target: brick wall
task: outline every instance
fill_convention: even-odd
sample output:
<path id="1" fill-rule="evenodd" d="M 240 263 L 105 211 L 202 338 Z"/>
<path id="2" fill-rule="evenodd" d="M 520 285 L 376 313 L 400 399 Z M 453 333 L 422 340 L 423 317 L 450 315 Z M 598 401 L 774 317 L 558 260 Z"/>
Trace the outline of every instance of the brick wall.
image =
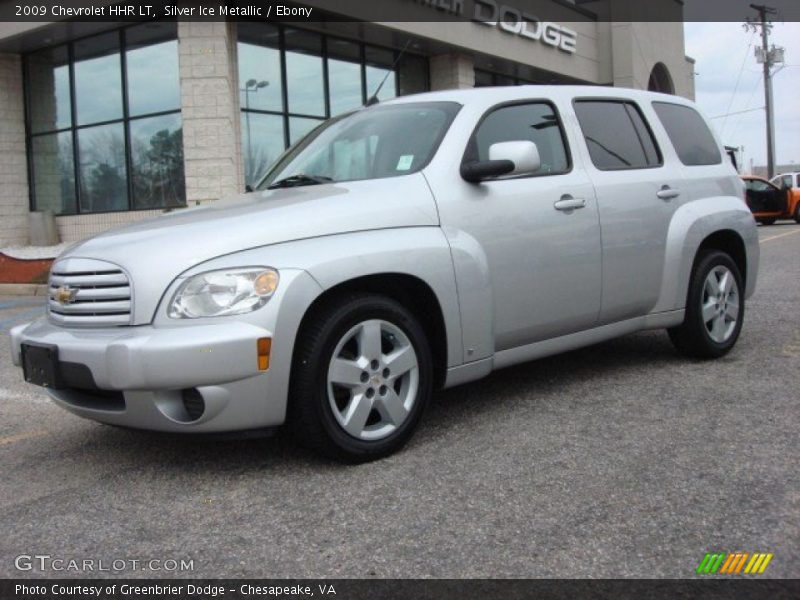
<path id="1" fill-rule="evenodd" d="M 431 87 L 432 91 L 454 89 L 467 89 L 475 87 L 474 62 L 470 56 L 456 53 L 450 53 L 431 57 L 430 62 L 430 73 Z"/>
<path id="2" fill-rule="evenodd" d="M 28 240 L 28 219 L 29 201 L 25 142 L 23 97 L 21 59 L 18 55 L 0 54 L 0 183 L 0 246 L 26 244 Z"/>
<path id="3" fill-rule="evenodd" d="M 147 218 L 153 217 L 163 213 L 163 209 L 158 210 L 136 211 L 128 211 L 108 213 L 73 215 L 56 217 L 56 223 L 61 241 L 70 243 L 80 241 L 112 228 L 135 222 Z"/>
<path id="4" fill-rule="evenodd" d="M 244 187 L 239 140 L 240 118 L 236 64 L 236 38 L 235 23 L 215 22 L 179 22 L 178 32 L 180 53 L 180 70 L 187 204 L 193 205 L 242 192 Z"/>

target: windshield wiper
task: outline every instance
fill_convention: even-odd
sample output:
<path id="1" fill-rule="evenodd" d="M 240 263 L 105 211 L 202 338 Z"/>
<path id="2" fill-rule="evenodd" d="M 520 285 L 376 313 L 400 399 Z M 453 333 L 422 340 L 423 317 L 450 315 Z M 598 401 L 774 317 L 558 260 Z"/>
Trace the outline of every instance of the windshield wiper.
<path id="1" fill-rule="evenodd" d="M 315 175 L 310 175 L 299 173 L 280 180 L 269 185 L 267 189 L 274 189 L 292 187 L 311 185 L 317 185 L 331 182 L 334 180 L 330 177 Z"/>

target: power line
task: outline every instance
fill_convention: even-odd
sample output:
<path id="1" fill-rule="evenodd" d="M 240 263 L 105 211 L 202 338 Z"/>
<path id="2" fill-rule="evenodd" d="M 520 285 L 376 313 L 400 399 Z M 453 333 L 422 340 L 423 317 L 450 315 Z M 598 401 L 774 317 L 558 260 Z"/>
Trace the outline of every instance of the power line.
<path id="1" fill-rule="evenodd" d="M 761 86 L 762 81 L 759 77 L 755 82 L 750 94 L 744 106 L 748 109 L 752 107 L 751 103 L 757 92 Z M 733 126 L 735 132 L 742 120 L 743 116 L 739 115 L 734 121 L 734 125 Z"/>
<path id="2" fill-rule="evenodd" d="M 727 117 L 730 113 L 735 97 L 738 91 L 741 79 L 753 42 L 756 32 L 753 31 L 743 58 L 737 78 L 736 83 L 724 116 L 725 118 L 721 127 L 721 135 L 724 135 L 727 123 Z"/>
<path id="3" fill-rule="evenodd" d="M 710 117 L 712 119 L 726 118 L 730 116 L 740 115 L 746 113 L 762 110 L 766 107 L 762 106 L 745 110 L 733 112 L 721 115 Z"/>

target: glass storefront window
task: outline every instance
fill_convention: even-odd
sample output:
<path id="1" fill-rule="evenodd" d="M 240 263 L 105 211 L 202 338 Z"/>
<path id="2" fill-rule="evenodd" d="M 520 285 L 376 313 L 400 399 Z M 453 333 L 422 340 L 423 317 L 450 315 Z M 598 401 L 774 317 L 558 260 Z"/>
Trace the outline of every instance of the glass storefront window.
<path id="1" fill-rule="evenodd" d="M 398 55 L 396 51 L 293 28 L 245 21 L 238 26 L 238 48 L 242 142 L 246 184 L 252 185 L 259 181 L 270 165 L 288 145 L 293 144 L 324 120 L 361 107 L 385 80 L 378 96 L 380 100 L 387 100 L 399 95 L 423 92 L 429 90 L 427 58 L 407 53 L 394 66 Z M 261 134 L 272 136 L 264 141 Z"/>
<path id="2" fill-rule="evenodd" d="M 358 44 L 350 41 L 335 39 L 328 39 L 328 67 L 330 106 L 330 116 L 335 116 L 362 106 L 364 102 L 360 48 Z"/>
<path id="3" fill-rule="evenodd" d="M 429 88 L 428 75 L 428 61 L 426 57 L 410 54 L 404 54 L 399 60 L 397 69 L 398 91 L 398 95 L 406 95 L 426 92 Z"/>
<path id="4" fill-rule="evenodd" d="M 124 127 L 122 123 L 117 123 L 81 129 L 78 134 L 80 191 L 80 204 L 83 212 L 102 212 L 126 210 L 128 206 L 125 156 Z"/>
<path id="5" fill-rule="evenodd" d="M 163 207 L 175 207 L 183 205 L 185 194 L 185 183 L 183 175 L 183 160 L 181 118 L 179 114 L 169 114 L 157 117 L 137 119 L 130 122 L 130 136 L 133 194 L 133 208 L 138 209 L 149 209 Z"/>
<path id="6" fill-rule="evenodd" d="M 75 59 L 74 68 L 76 108 L 78 125 L 83 125 L 120 119 L 123 115 L 121 76 L 121 65 L 119 51 L 119 36 L 116 32 L 94 37 L 76 43 L 74 49 Z"/>
<path id="7" fill-rule="evenodd" d="M 517 77 L 475 69 L 475 87 L 509 86 L 528 85 L 536 82 Z"/>
<path id="8" fill-rule="evenodd" d="M 31 174 L 31 203 L 34 210 L 51 210 L 60 215 L 180 206 L 185 204 L 182 131 L 178 61 L 177 27 L 175 23 L 155 23 L 134 26 L 81 39 L 72 43 L 32 53 L 25 57 L 25 78 Z"/>
<path id="9" fill-rule="evenodd" d="M 270 44 L 270 46 L 245 43 L 238 43 L 238 66 L 240 93 L 240 104 L 242 108 L 266 111 L 282 111 L 283 101 L 282 102 L 283 91 L 278 33 L 275 27 L 267 26 L 267 30 L 274 31 L 273 35 L 262 38 L 262 43 Z"/>
<path id="10" fill-rule="evenodd" d="M 241 115 L 241 124 L 245 180 L 249 184 L 260 180 L 266 173 L 269 166 L 283 153 L 285 147 L 284 118 L 278 115 L 265 114 L 248 111 L 243 111 Z"/>
<path id="11" fill-rule="evenodd" d="M 395 59 L 394 52 L 387 50 L 368 46 L 365 51 L 366 71 L 366 79 L 367 97 L 370 98 L 378 91 L 378 100 L 387 100 L 397 96 L 396 82 L 392 68 Z"/>
<path id="12" fill-rule="evenodd" d="M 285 29 L 285 45 L 286 74 L 288 98 L 288 112 L 295 114 L 322 116 L 326 115 L 323 63 L 321 52 L 322 37 L 317 34 L 298 30 Z"/>
<path id="13" fill-rule="evenodd" d="M 294 144 L 300 140 L 304 136 L 324 121 L 323 119 L 317 119 L 297 117 L 290 117 L 289 122 L 289 129 L 290 145 Z"/>
<path id="14" fill-rule="evenodd" d="M 178 56 L 178 43 L 173 34 L 173 29 L 170 24 L 158 23 L 132 28 L 127 31 L 126 40 L 126 60 L 129 115 L 134 116 L 180 109 L 180 86 Z"/>

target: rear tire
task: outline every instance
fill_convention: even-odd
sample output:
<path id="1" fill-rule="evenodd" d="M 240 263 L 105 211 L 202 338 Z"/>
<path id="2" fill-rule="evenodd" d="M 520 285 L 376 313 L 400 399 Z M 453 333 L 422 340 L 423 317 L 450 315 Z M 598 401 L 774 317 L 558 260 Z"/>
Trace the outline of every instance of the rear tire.
<path id="1" fill-rule="evenodd" d="M 341 297 L 320 307 L 303 326 L 296 342 L 290 387 L 288 424 L 299 442 L 324 456 L 345 462 L 358 463 L 382 458 L 399 450 L 412 436 L 432 395 L 433 381 L 433 364 L 429 344 L 423 329 L 415 317 L 402 305 L 387 297 L 374 294 L 360 294 Z"/>
<path id="2" fill-rule="evenodd" d="M 773 225 L 776 221 L 776 218 L 760 218 L 762 219 L 758 219 L 758 222 L 765 226 L 769 226 Z"/>
<path id="3" fill-rule="evenodd" d="M 673 344 L 680 353 L 689 357 L 703 359 L 712 359 L 722 357 L 730 351 L 738 340 L 744 317 L 744 291 L 741 275 L 737 266 L 727 253 L 715 250 L 704 250 L 696 258 L 687 296 L 685 320 L 682 325 L 668 330 L 669 336 Z"/>
<path id="4" fill-rule="evenodd" d="M 798 201 L 798 202 L 795 209 L 794 215 L 794 219 L 796 223 L 800 224 L 800 201 Z"/>

